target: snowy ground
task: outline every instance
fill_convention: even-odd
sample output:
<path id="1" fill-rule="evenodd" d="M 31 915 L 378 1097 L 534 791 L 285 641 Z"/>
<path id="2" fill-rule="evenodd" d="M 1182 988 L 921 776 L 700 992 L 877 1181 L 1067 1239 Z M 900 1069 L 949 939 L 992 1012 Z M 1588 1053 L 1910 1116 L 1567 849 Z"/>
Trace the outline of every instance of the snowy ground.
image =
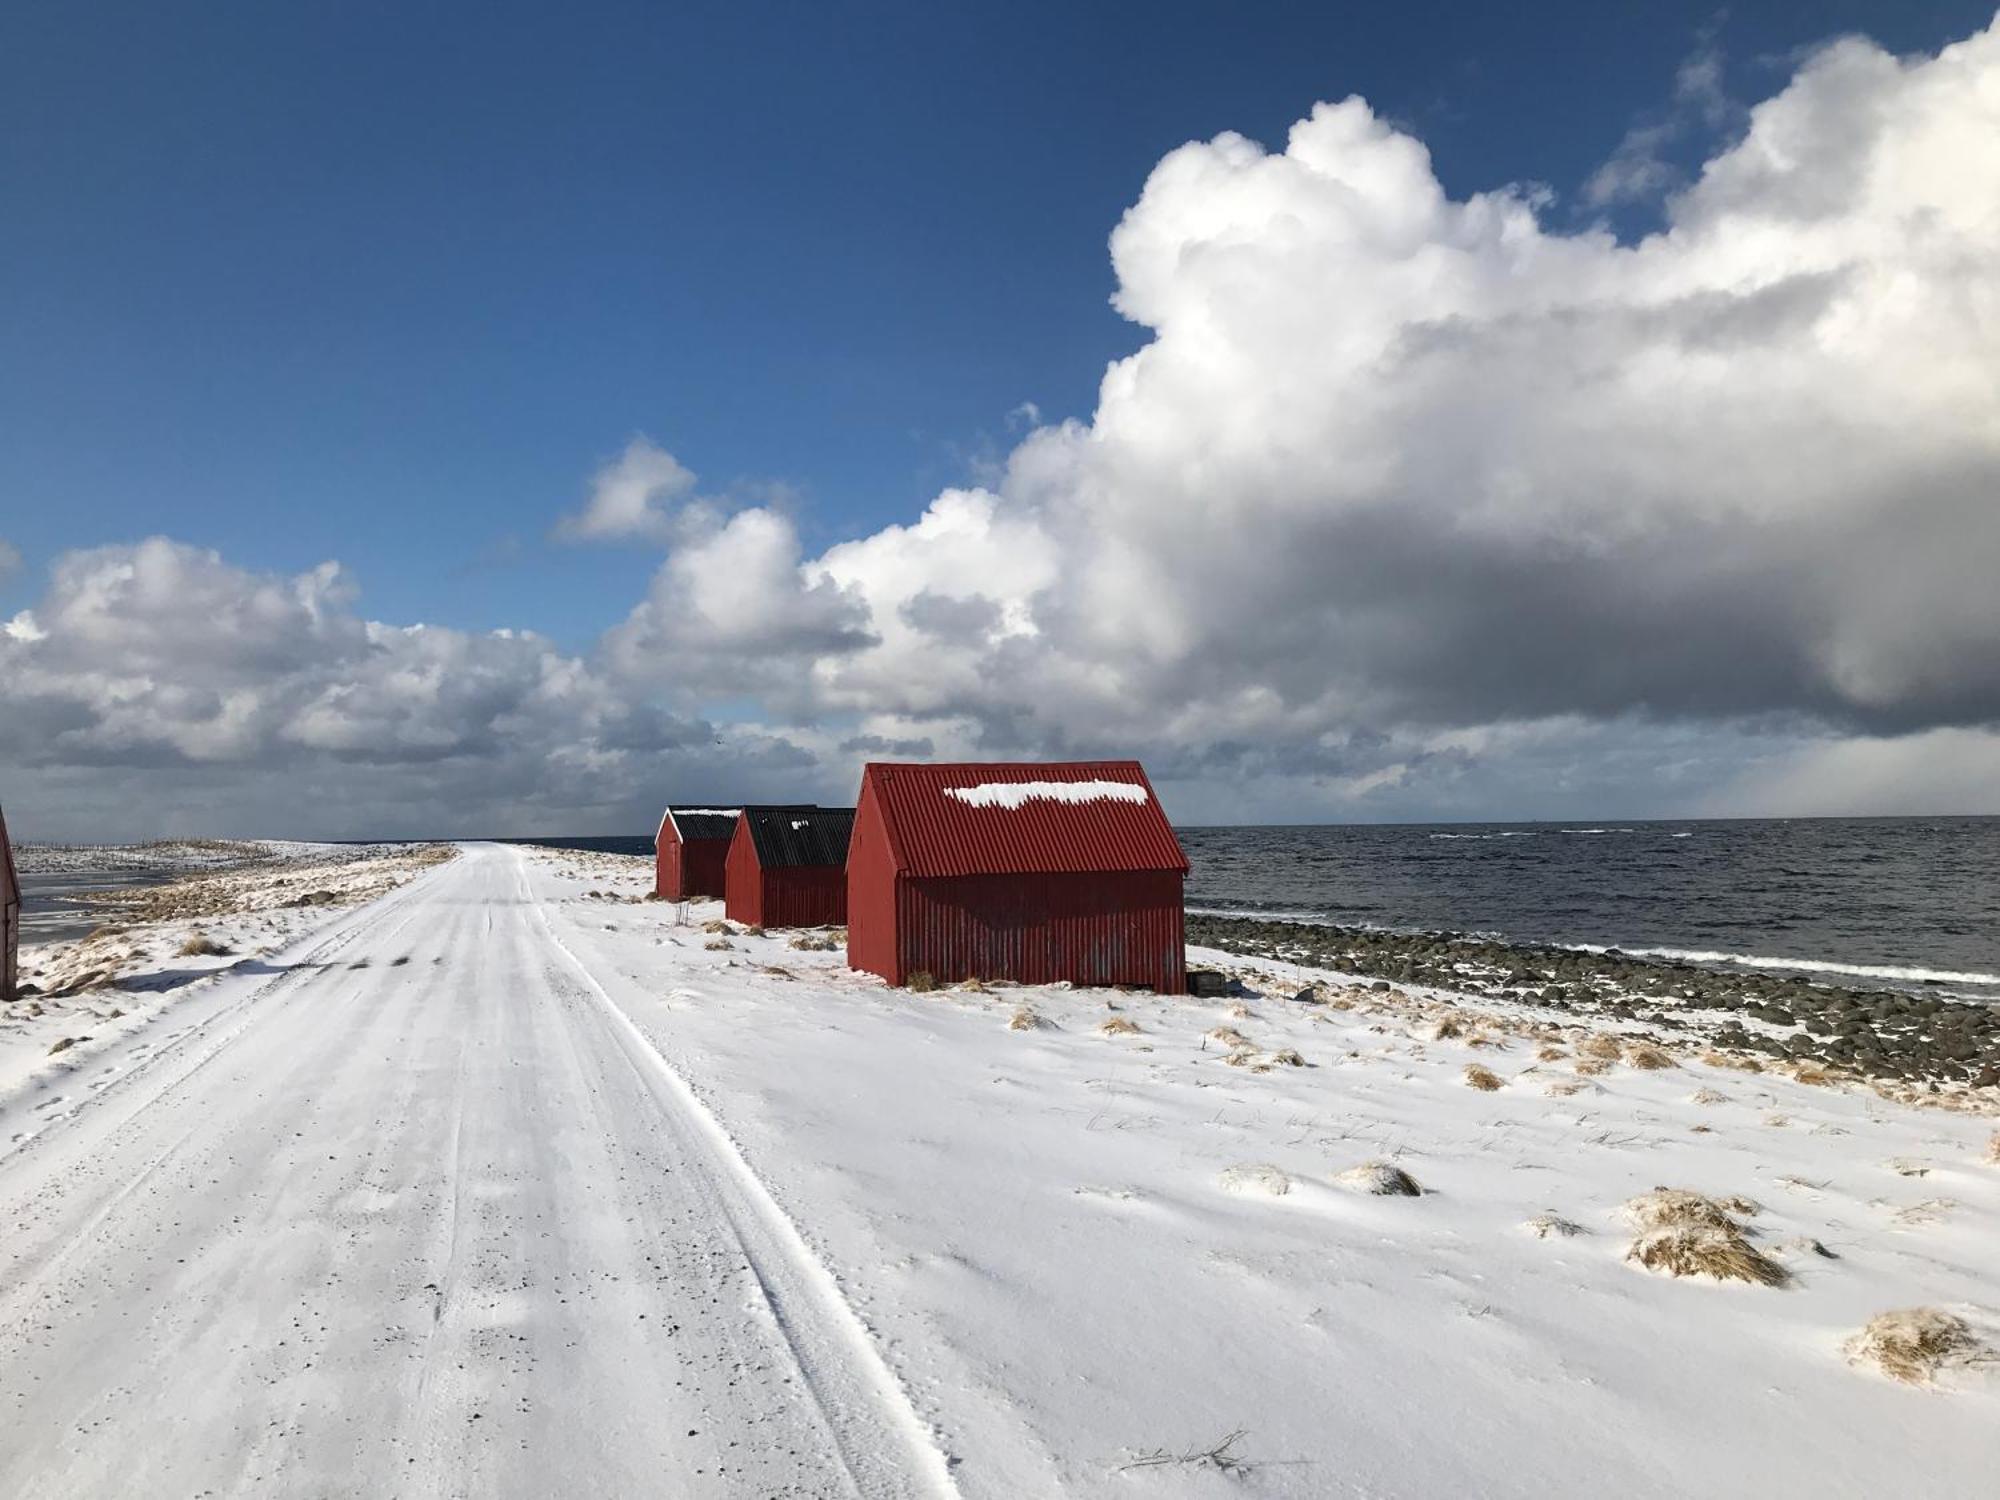
<path id="1" fill-rule="evenodd" d="M 142 872 L 166 883 L 108 888 L 92 897 L 99 913 L 96 928 L 81 940 L 40 942 L 32 925 L 19 957 L 23 999 L 0 1007 L 0 1098 L 37 1076 L 74 1069 L 103 1047 L 146 1027 L 187 989 L 230 971 L 263 973 L 263 958 L 325 922 L 329 912 L 361 904 L 399 886 L 451 852 L 434 846 L 314 844 L 207 840 L 91 848 L 25 844 L 16 851 L 22 872 L 29 877 L 57 872 Z"/>
<path id="2" fill-rule="evenodd" d="M 643 861 L 483 846 L 183 998 L 73 1071 L 26 1081 L 0 1110 L 0 1350 L 0 1493 L 1159 1496 L 1963 1495 L 1987 1492 L 2000 1452 L 2000 1370 L 1964 1365 L 1917 1389 L 1849 1365 L 1842 1342 L 1877 1312 L 1933 1304 L 2000 1344 L 2000 1179 L 1990 1102 L 1968 1095 L 1952 1111 L 1699 1062 L 1647 1068 L 1545 1015 L 1328 986 L 1295 1002 L 1310 973 L 1206 955 L 1246 978 L 1247 997 L 1204 1001 L 1049 988 L 897 992 L 788 936 L 707 932 L 715 909 L 643 902 Z M 1620 1204 L 1661 1184 L 1755 1201 L 1747 1238 L 1789 1277 L 1781 1288 L 1675 1278 L 1629 1265 Z M 1426 1190 L 1420 1197 L 1372 1197 L 1341 1178 L 1368 1161 L 1393 1161 Z M 1490 1068 L 1502 1087 L 1469 1087 L 1467 1066 Z M 1530 1232 L 1551 1213 L 1578 1232 Z"/>

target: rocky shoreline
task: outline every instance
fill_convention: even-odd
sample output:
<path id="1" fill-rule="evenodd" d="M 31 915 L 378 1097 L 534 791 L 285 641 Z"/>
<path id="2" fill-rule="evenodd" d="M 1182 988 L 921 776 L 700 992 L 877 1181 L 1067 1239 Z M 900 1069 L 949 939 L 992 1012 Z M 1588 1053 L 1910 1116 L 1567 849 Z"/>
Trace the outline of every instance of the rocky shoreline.
<path id="1" fill-rule="evenodd" d="M 2000 1088 L 2000 1006 L 1897 991 L 1853 988 L 1766 974 L 1729 975 L 1689 964 L 1637 959 L 1613 949 L 1600 954 L 1442 933 L 1412 934 L 1191 913 L 1185 918 L 1188 942 L 1249 957 L 1281 960 L 1355 976 L 1375 983 L 1419 985 L 1564 1013 L 1646 1024 L 1728 1052 L 1825 1064 L 1864 1076 L 1920 1084 Z"/>

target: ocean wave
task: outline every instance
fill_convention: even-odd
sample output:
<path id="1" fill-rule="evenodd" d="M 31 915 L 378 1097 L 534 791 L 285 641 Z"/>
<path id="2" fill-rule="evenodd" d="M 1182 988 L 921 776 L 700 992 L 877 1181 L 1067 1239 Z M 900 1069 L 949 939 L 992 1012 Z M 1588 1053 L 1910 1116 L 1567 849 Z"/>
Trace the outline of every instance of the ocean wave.
<path id="1" fill-rule="evenodd" d="M 1533 830 L 1503 831 L 1491 833 L 1444 833 L 1434 832 L 1427 835 L 1430 839 L 1437 840 L 1472 841 L 1482 841 L 1511 838 L 1531 838 L 1537 836 Z"/>
<path id="2" fill-rule="evenodd" d="M 1615 950 L 1633 958 L 1648 958 L 1700 964 L 1725 964 L 1752 968 L 1835 974 L 1891 981 L 2000 986 L 2000 974 L 1971 971 L 1936 970 L 1910 966 L 1856 964 L 1775 956 L 1666 948 L 1619 948 Z M 1601 954 L 1612 950 L 1605 945 L 1568 944 L 1573 950 Z"/>
<path id="3" fill-rule="evenodd" d="M 1630 834 L 1639 831 L 1628 827 L 1610 827 L 1608 828 L 1565 828 L 1558 831 L 1565 834 L 1585 835 Z"/>

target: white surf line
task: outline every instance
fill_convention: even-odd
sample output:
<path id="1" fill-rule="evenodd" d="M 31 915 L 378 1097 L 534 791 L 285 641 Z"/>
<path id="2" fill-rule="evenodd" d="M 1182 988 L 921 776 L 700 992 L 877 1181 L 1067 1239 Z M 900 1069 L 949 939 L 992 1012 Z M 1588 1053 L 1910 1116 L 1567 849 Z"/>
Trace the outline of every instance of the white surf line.
<path id="1" fill-rule="evenodd" d="M 557 933 L 543 903 L 532 894 L 523 860 L 523 891 L 549 940 L 594 999 L 625 1056 L 667 1114 L 691 1127 L 690 1149 L 704 1148 L 712 1166 L 711 1183 L 778 1326 L 799 1364 L 802 1379 L 839 1446 L 842 1459 L 866 1500 L 916 1497 L 955 1500 L 959 1494 L 946 1457 L 840 1287 L 718 1119 Z M 857 1426 L 871 1427 L 888 1444 L 865 1442 Z"/>
<path id="2" fill-rule="evenodd" d="M 1945 984 L 2000 985 L 2000 974 L 1971 971 L 1948 971 L 1909 966 L 1854 964 L 1832 961 L 1664 947 L 1621 947 L 1616 950 L 1627 957 L 1667 959 L 1698 964 L 1729 964 L 1743 967 L 1843 975 L 1887 980 L 1934 981 Z M 1602 954 L 1612 950 L 1606 945 L 1574 944 L 1565 946 L 1574 951 Z"/>
<path id="3" fill-rule="evenodd" d="M 161 1093 L 184 1085 L 255 1021 L 257 1005 L 288 988 L 309 965 L 345 948 L 363 929 L 389 912 L 409 893 L 450 862 L 429 867 L 407 883 L 298 936 L 276 952 L 215 970 L 206 980 L 214 983 L 232 978 L 240 964 L 254 962 L 282 968 L 217 1009 L 154 1042 L 145 1054 L 131 1054 L 131 1044 L 171 1018 L 173 1011 L 205 996 L 182 996 L 159 1006 L 141 1027 L 117 1037 L 111 1045 L 76 1058 L 72 1072 L 124 1054 L 128 1059 L 102 1088 L 86 1092 L 72 1107 L 41 1116 L 36 1129 L 16 1139 L 0 1141 L 0 1162 L 49 1138 L 56 1127 L 110 1101 L 123 1101 L 134 1081 L 159 1077 L 157 1065 L 170 1058 L 190 1063 L 180 1074 L 163 1082 Z M 60 1087 L 65 1074 L 40 1076 L 11 1098 L 0 1100 L 0 1123 L 47 1107 L 29 1102 Z M 214 1044 L 191 1061 L 189 1049 L 206 1039 Z"/>

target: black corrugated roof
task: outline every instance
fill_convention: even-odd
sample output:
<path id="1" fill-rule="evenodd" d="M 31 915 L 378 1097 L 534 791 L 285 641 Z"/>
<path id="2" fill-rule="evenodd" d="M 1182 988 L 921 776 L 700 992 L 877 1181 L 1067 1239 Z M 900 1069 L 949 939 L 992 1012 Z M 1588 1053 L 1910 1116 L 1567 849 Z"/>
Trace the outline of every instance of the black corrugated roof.
<path id="1" fill-rule="evenodd" d="M 832 866 L 844 866 L 855 812 L 853 808 L 789 807 L 746 807 L 743 812 L 761 865 L 766 869 Z"/>
<path id="2" fill-rule="evenodd" d="M 670 806 L 668 811 L 683 842 L 730 839 L 733 835 L 737 820 L 736 812 L 714 811 L 685 811 Z M 703 804 L 703 808 L 710 808 L 713 804 Z"/>

